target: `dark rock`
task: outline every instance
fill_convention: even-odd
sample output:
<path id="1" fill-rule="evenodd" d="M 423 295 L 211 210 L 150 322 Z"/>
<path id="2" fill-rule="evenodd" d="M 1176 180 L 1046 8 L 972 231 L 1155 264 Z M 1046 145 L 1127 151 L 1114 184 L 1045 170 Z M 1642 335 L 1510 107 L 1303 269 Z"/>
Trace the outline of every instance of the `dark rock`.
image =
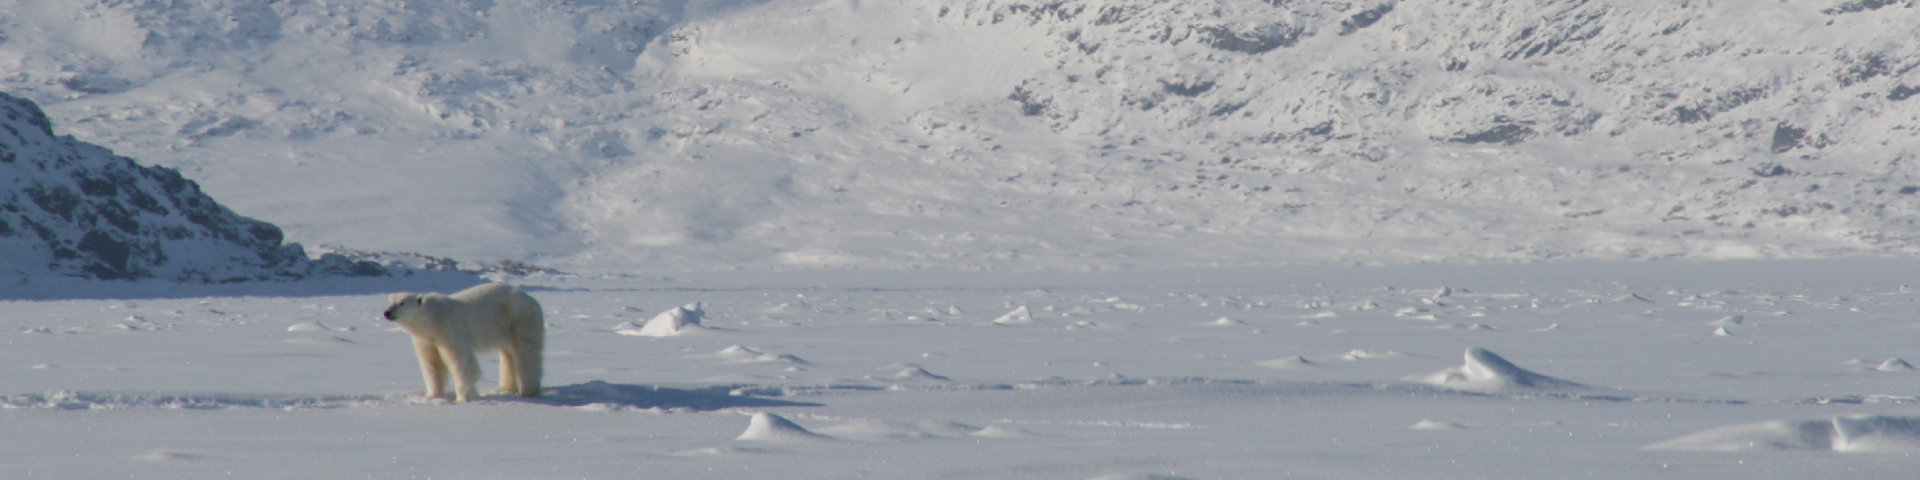
<path id="1" fill-rule="evenodd" d="M 159 279 L 208 283 L 330 275 L 361 276 L 390 274 L 381 264 L 361 261 L 312 262 L 299 245 L 283 244 L 284 235 L 278 226 L 236 214 L 202 192 L 198 185 L 169 168 L 144 166 L 96 146 L 53 134 L 51 122 L 35 103 L 0 92 L 0 160 L 0 229 L 0 238 L 16 239 L 0 251 L 0 276 L 29 277 L 40 275 L 71 276 L 105 280 Z"/>
<path id="2" fill-rule="evenodd" d="M 1394 8 L 1394 4 L 1385 4 L 1373 8 L 1361 11 L 1342 21 L 1340 28 L 1339 35 L 1347 35 L 1372 25 L 1381 19 Z"/>

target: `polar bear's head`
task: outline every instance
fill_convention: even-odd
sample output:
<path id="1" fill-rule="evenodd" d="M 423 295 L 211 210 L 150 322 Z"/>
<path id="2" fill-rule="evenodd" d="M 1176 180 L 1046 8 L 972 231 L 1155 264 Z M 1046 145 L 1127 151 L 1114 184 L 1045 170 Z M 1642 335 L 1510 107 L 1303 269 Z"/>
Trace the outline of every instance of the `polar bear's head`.
<path id="1" fill-rule="evenodd" d="M 389 321 L 399 321 L 406 318 L 415 316 L 425 311 L 426 298 L 422 295 L 413 293 L 394 293 L 389 296 L 389 306 L 382 315 Z"/>

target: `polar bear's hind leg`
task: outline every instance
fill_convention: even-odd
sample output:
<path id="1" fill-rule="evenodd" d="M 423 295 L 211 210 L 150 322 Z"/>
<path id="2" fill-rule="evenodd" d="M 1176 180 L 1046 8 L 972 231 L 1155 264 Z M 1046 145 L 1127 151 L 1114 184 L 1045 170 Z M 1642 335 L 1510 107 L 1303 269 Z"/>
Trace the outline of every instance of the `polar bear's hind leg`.
<path id="1" fill-rule="evenodd" d="M 519 373 L 517 356 L 514 352 L 516 348 L 509 346 L 501 349 L 499 365 L 500 369 L 499 384 L 496 390 L 503 393 L 512 393 L 517 394 L 521 391 L 520 386 L 521 382 Z"/>
<path id="2" fill-rule="evenodd" d="M 541 380 L 543 368 L 542 360 L 543 338 L 535 337 L 534 341 L 514 346 L 520 352 L 514 356 L 515 373 L 517 394 L 523 397 L 537 397 L 541 395 Z"/>

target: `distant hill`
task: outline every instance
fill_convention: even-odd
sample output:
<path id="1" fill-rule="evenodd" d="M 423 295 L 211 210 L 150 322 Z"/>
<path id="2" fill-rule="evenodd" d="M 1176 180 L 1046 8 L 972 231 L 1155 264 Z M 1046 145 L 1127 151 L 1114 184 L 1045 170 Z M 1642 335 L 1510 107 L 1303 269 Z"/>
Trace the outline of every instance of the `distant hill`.
<path id="1" fill-rule="evenodd" d="M 1920 240 L 1920 1 L 1646 2 L 1620 0 L 1219 0 L 984 0 L 861 2 L 758 0 L 595 2 L 412 0 L 223 3 L 0 0 L 1 87 L 40 101 L 77 136 L 192 175 L 230 205 L 282 225 L 295 241 L 461 258 L 516 259 L 573 271 L 785 267 L 1103 268 L 1123 266 L 1916 256 Z"/>
<path id="2" fill-rule="evenodd" d="M 201 191 L 197 184 L 169 168 L 143 166 L 97 146 L 54 134 L 52 123 L 33 102 L 0 92 L 0 283 L 17 284 L 51 276 L 115 280 L 158 279 L 198 282 L 221 282 L 300 279 L 315 275 L 375 276 L 388 273 L 380 264 L 331 256 L 311 262 L 299 245 L 283 243 L 282 231 L 272 224 L 237 215 Z"/>

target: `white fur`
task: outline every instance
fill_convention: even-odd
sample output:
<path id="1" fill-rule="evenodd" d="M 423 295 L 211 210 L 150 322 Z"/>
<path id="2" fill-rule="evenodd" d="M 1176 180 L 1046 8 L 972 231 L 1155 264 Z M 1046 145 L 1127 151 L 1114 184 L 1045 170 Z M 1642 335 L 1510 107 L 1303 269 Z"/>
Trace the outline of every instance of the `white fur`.
<path id="1" fill-rule="evenodd" d="M 500 391 L 534 398 L 540 395 L 545 326 L 543 313 L 537 301 L 520 289 L 503 283 L 491 283 L 470 288 L 452 295 L 400 293 L 390 295 L 386 317 L 400 326 L 412 336 L 429 397 L 444 398 L 447 377 L 450 372 L 456 388 L 454 402 L 466 402 L 477 397 L 475 384 L 480 375 L 477 352 L 499 351 L 501 355 Z"/>

